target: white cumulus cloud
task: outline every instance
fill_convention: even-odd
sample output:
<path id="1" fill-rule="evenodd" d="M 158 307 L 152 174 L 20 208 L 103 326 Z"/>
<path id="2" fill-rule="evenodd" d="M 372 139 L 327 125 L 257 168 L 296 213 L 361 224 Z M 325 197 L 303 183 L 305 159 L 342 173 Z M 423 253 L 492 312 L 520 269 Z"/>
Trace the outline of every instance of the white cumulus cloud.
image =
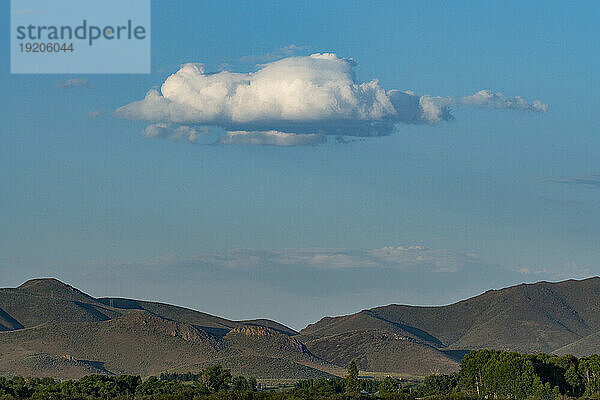
<path id="1" fill-rule="evenodd" d="M 537 100 L 530 104 L 520 97 L 508 98 L 500 93 L 481 91 L 458 100 L 451 97 L 419 96 L 410 91 L 384 90 L 376 79 L 368 82 L 357 82 L 353 71 L 354 61 L 329 53 L 320 53 L 307 56 L 294 56 L 261 65 L 256 72 L 244 73 L 221 72 L 208 74 L 201 63 L 184 64 L 177 72 L 166 79 L 159 90 L 151 89 L 143 99 L 126 105 L 115 110 L 118 117 L 164 124 L 178 124 L 182 126 L 218 126 L 230 132 L 217 141 L 223 144 L 311 145 L 322 142 L 327 135 L 364 137 L 385 136 L 393 133 L 398 123 L 435 125 L 452 118 L 449 107 L 467 105 L 506 109 L 545 112 L 548 106 Z"/>

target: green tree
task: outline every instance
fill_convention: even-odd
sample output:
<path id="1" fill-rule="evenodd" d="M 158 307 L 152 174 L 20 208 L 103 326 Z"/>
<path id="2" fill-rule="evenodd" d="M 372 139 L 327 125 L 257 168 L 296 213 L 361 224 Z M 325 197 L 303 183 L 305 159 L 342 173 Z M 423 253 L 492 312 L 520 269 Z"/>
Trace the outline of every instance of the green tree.
<path id="1" fill-rule="evenodd" d="M 574 366 L 570 366 L 566 371 L 564 375 L 566 383 L 571 387 L 571 394 L 575 395 L 576 394 L 578 390 L 580 385 L 579 374 L 577 370 Z"/>
<path id="2" fill-rule="evenodd" d="M 419 389 L 423 396 L 438 395 L 449 395 L 454 390 L 458 383 L 458 378 L 457 374 L 445 375 L 439 375 L 436 374 L 425 377 Z"/>
<path id="3" fill-rule="evenodd" d="M 482 374 L 485 367 L 495 353 L 493 350 L 481 350 L 468 353 L 461 362 L 460 370 L 459 385 L 460 390 L 480 396 L 484 395 L 485 391 Z"/>
<path id="4" fill-rule="evenodd" d="M 355 361 L 351 361 L 351 362 L 348 366 L 346 380 L 346 393 L 359 393 L 360 389 L 359 377 L 359 373 L 357 365 Z"/>
<path id="5" fill-rule="evenodd" d="M 230 386 L 232 378 L 230 369 L 223 369 L 220 365 L 216 365 L 203 370 L 199 379 L 202 384 L 212 393 L 214 393 L 223 390 L 228 390 Z"/>
<path id="6" fill-rule="evenodd" d="M 237 376 L 232 378 L 232 384 L 231 389 L 234 391 L 245 391 L 249 390 L 249 387 L 248 382 L 246 378 L 242 376 Z"/>
<path id="7" fill-rule="evenodd" d="M 381 383 L 379 386 L 379 394 L 382 396 L 390 395 L 398 393 L 398 384 L 396 380 L 389 376 L 387 376 Z"/>
<path id="8" fill-rule="evenodd" d="M 255 392 L 257 391 L 257 386 L 258 386 L 256 378 L 252 377 L 251 377 L 247 379 L 248 383 L 248 390 Z"/>

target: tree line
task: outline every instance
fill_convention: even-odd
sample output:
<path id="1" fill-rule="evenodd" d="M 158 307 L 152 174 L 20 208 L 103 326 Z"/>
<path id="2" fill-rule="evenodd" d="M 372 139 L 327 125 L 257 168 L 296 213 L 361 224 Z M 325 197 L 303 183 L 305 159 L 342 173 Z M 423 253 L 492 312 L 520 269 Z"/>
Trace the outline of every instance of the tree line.
<path id="1" fill-rule="evenodd" d="M 92 375 L 76 380 L 58 380 L 51 378 L 0 377 L 0 400 L 41 399 L 57 400 L 61 399 L 84 400 L 108 399 L 163 400 L 183 400 L 204 399 L 211 400 L 230 399 L 234 400 L 365 399 L 377 396 L 386 399 L 414 400 L 419 399 L 508 399 L 523 400 L 528 399 L 555 400 L 567 398 L 600 398 L 600 355 L 579 358 L 569 355 L 523 354 L 493 350 L 479 350 L 467 354 L 461 362 L 459 372 L 447 375 L 430 375 L 417 385 L 410 385 L 388 376 L 381 381 L 370 379 L 360 379 L 356 363 L 351 361 L 345 378 L 325 378 L 298 380 L 292 390 L 280 391 L 261 391 L 256 379 L 232 375 L 230 370 L 217 365 L 207 368 L 196 374 L 165 373 L 142 380 L 139 376 L 124 375 L 120 376 Z"/>
<path id="2" fill-rule="evenodd" d="M 560 395 L 576 398 L 583 397 L 587 398 L 600 397 L 600 356 L 596 355 L 578 358 L 571 355 L 523 354 L 491 350 L 482 350 L 468 353 L 462 360 L 457 382 L 453 391 L 472 394 L 482 397 L 502 397 L 521 400 L 530 397 L 552 400 L 557 399 Z"/>
<path id="3" fill-rule="evenodd" d="M 231 398 L 230 393 L 252 393 L 257 391 L 257 379 L 240 376 L 232 376 L 230 370 L 217 365 L 205 369 L 198 374 L 161 374 L 160 378 L 152 376 L 147 379 L 143 380 L 138 376 L 124 375 L 119 376 L 99 375 L 89 375 L 76 380 L 67 380 L 61 381 L 50 378 L 26 378 L 17 376 L 9 379 L 0 376 L 0 400 L 25 399 L 80 399 L 84 400 L 107 399 L 184 399 L 209 398 L 220 393 L 228 393 L 224 398 Z"/>

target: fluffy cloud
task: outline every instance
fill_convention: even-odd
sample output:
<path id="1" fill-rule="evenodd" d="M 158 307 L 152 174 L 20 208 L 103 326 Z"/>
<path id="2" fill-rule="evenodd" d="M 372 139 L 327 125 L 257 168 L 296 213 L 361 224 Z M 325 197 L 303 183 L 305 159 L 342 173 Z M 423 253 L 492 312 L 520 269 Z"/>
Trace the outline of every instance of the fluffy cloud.
<path id="1" fill-rule="evenodd" d="M 410 91 L 384 90 L 377 80 L 360 83 L 356 81 L 353 70 L 354 62 L 331 53 L 322 53 L 309 56 L 289 57 L 262 65 L 255 73 L 235 73 L 224 71 L 217 73 L 206 73 L 203 64 L 192 63 L 183 65 L 180 70 L 166 79 L 159 90 L 150 90 L 142 100 L 131 103 L 116 110 L 116 115 L 123 118 L 149 121 L 156 123 L 172 123 L 190 126 L 218 126 L 230 132 L 217 142 L 225 144 L 233 143 L 283 145 L 315 144 L 327 135 L 369 137 L 391 135 L 398 123 L 434 125 L 452 119 L 449 107 L 466 105 L 504 109 L 544 112 L 548 107 L 539 101 L 528 103 L 519 97 L 508 98 L 501 94 L 484 91 L 459 99 L 449 97 L 419 96 Z M 307 135 L 294 140 L 293 135 Z"/>

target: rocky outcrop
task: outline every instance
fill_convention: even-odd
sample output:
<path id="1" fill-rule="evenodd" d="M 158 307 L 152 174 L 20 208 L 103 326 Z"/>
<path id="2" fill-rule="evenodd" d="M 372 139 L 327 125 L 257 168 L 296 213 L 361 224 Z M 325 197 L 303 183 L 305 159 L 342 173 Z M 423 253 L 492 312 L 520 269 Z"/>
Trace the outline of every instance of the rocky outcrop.
<path id="1" fill-rule="evenodd" d="M 263 339 L 264 342 L 276 347 L 278 350 L 282 350 L 300 353 L 310 353 L 304 344 L 297 339 L 281 333 L 273 329 L 260 326 L 241 326 L 231 330 L 228 336 L 235 335 L 242 335 L 251 338 Z"/>
<path id="2" fill-rule="evenodd" d="M 142 329 L 156 333 L 178 338 L 187 341 L 208 344 L 217 350 L 221 345 L 221 341 L 216 337 L 205 331 L 190 324 L 168 320 L 151 314 L 147 312 L 132 312 L 119 319 L 123 324 L 132 328 Z"/>

